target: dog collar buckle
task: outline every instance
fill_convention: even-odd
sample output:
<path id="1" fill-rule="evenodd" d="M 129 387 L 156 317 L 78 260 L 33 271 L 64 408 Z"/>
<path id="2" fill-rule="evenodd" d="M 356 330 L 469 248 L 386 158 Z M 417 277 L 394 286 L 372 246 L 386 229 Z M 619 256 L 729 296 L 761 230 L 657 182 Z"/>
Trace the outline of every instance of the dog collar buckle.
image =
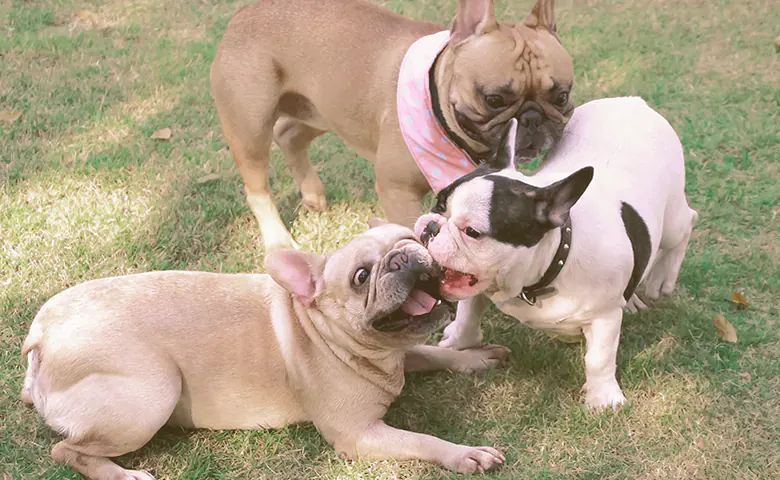
<path id="1" fill-rule="evenodd" d="M 520 293 L 519 297 L 528 304 L 528 305 L 533 306 L 536 304 L 537 298 L 535 295 L 531 294 L 530 298 L 525 290 L 524 290 Z"/>
<path id="2" fill-rule="evenodd" d="M 555 294 L 556 292 L 556 287 L 548 286 L 543 288 L 532 291 L 524 289 L 520 293 L 519 297 L 529 305 L 534 307 L 537 303 L 539 297 Z"/>
<path id="3" fill-rule="evenodd" d="M 567 215 L 561 228 L 561 236 L 558 249 L 554 256 L 551 264 L 540 280 L 535 284 L 522 289 L 518 297 L 531 306 L 536 305 L 539 296 L 554 294 L 556 291 L 555 287 L 550 286 L 562 269 L 569 255 L 572 239 L 571 218 Z"/>

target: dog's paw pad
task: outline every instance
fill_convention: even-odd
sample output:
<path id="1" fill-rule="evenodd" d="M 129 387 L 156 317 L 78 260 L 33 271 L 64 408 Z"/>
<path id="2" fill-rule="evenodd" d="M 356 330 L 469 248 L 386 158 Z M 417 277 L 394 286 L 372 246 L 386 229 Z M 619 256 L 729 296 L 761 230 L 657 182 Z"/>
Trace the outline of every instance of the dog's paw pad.
<path id="1" fill-rule="evenodd" d="M 649 309 L 648 306 L 640 299 L 638 295 L 634 294 L 632 296 L 626 304 L 625 308 L 628 312 L 635 313 Z"/>
<path id="2" fill-rule="evenodd" d="M 501 465 L 505 460 L 504 455 L 496 449 L 491 447 L 462 447 L 463 451 L 459 453 L 458 457 L 450 468 L 456 472 L 468 474 L 472 473 L 489 471 Z"/>
<path id="3" fill-rule="evenodd" d="M 122 479 L 125 480 L 155 480 L 155 477 L 150 474 L 148 471 L 125 470 Z"/>
<path id="4" fill-rule="evenodd" d="M 587 384 L 583 386 L 582 391 L 586 393 L 585 403 L 590 411 L 599 412 L 611 409 L 615 411 L 619 410 L 627 401 L 619 386 L 615 382 L 615 385 L 606 386 L 597 388 L 590 388 Z"/>

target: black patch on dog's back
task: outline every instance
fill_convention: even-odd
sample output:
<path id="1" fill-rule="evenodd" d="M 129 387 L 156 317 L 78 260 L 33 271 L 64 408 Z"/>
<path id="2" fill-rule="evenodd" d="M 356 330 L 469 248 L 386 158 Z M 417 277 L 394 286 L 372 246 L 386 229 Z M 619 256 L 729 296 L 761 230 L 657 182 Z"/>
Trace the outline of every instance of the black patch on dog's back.
<path id="1" fill-rule="evenodd" d="M 633 251 L 634 263 L 631 276 L 623 295 L 625 300 L 628 301 L 634 293 L 643 275 L 649 261 L 652 246 L 649 232 L 646 224 L 642 218 L 632 206 L 625 202 L 621 202 L 621 217 Z"/>
<path id="2" fill-rule="evenodd" d="M 490 212 L 490 236 L 501 242 L 517 246 L 531 247 L 537 244 L 553 226 L 541 223 L 535 217 L 535 202 L 525 194 L 540 189 L 514 179 L 498 175 L 490 175 L 485 178 L 494 182 Z"/>

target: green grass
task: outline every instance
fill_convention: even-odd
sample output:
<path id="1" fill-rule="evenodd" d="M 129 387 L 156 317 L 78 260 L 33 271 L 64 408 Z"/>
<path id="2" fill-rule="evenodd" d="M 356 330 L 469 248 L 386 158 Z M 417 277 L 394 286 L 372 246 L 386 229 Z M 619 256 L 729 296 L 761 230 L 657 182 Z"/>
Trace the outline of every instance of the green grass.
<path id="1" fill-rule="evenodd" d="M 572 0 L 559 2 L 560 36 L 576 61 L 575 103 L 606 96 L 640 95 L 667 117 L 681 137 L 686 151 L 690 203 L 701 214 L 683 270 L 678 294 L 625 321 L 619 357 L 619 379 L 632 405 L 617 414 L 593 415 L 584 412 L 578 390 L 583 381 L 582 346 L 564 345 L 492 311 L 486 321 L 486 340 L 510 346 L 513 352 L 507 366 L 482 376 L 443 373 L 414 375 L 387 417 L 391 424 L 467 444 L 494 444 L 506 450 L 508 463 L 489 478 L 678 479 L 780 478 L 780 345 L 778 317 L 780 292 L 779 56 L 773 50 L 780 10 L 768 0 L 696 1 Z M 3 479 L 78 478 L 68 468 L 52 464 L 48 451 L 57 438 L 18 398 L 23 375 L 19 349 L 35 312 L 52 294 L 88 279 L 158 269 L 175 268 L 230 272 L 258 271 L 262 256 L 258 228 L 242 198 L 241 181 L 228 155 L 208 88 L 208 69 L 229 18 L 241 2 L 48 1 L 11 0 L 0 5 L 0 109 L 24 111 L 16 123 L 0 123 L 0 469 Z M 119 459 L 126 467 L 151 469 L 160 479 L 451 478 L 449 472 L 418 462 L 344 462 L 311 426 L 304 425 L 278 431 L 224 432 L 165 430 L 142 450 Z M 331 135 L 317 140 L 311 152 L 328 190 L 331 209 L 327 214 L 310 214 L 299 209 L 295 185 L 275 152 L 272 183 L 283 217 L 305 248 L 325 252 L 345 243 L 377 212 L 372 167 Z M 407 16 L 449 23 L 457 3 L 453 0 L 389 0 L 382 3 Z M 735 326 L 741 340 L 735 346 L 717 339 L 711 321 L 715 314 L 725 315 Z M 501 19 L 520 20 L 530 8 L 530 0 L 497 3 Z M 732 291 L 744 292 L 752 306 L 738 311 L 728 300 Z M 167 143 L 149 139 L 151 132 L 169 126 L 174 136 Z M 95 12 L 97 23 L 75 16 L 78 8 Z M 212 172 L 219 178 L 202 183 L 197 180 Z"/>

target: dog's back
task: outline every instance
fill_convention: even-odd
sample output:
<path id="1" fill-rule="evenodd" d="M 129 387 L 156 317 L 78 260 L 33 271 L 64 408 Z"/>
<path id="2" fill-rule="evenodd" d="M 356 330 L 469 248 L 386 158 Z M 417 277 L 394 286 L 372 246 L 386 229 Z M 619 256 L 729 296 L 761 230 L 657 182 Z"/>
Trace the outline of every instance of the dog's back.
<path id="1" fill-rule="evenodd" d="M 673 128 L 663 117 L 651 108 L 640 97 L 623 97 L 595 100 L 577 108 L 566 129 L 560 144 L 548 155 L 537 176 L 564 176 L 585 165 L 592 165 L 595 169 L 594 180 L 582 200 L 586 202 L 589 194 L 603 198 L 606 192 L 611 192 L 623 201 L 633 204 L 650 205 L 656 202 L 665 202 L 668 195 L 683 195 L 685 180 L 684 157 L 681 144 Z"/>
<path id="2" fill-rule="evenodd" d="M 651 238 L 653 251 L 657 250 L 664 226 L 668 205 L 677 205 L 684 201 L 685 171 L 683 150 L 680 141 L 671 125 L 639 97 L 622 97 L 596 100 L 578 107 L 566 128 L 563 138 L 557 147 L 549 153 L 538 173 L 532 177 L 542 184 L 561 178 L 586 165 L 594 166 L 594 179 L 574 209 L 604 209 L 624 202 L 632 206 L 647 225 Z"/>

